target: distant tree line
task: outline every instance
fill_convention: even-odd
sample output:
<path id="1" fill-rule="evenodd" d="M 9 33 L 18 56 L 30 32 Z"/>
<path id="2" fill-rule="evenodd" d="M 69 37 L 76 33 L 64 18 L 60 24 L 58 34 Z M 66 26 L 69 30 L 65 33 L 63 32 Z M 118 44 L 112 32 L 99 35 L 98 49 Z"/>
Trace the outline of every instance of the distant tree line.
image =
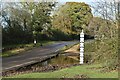
<path id="1" fill-rule="evenodd" d="M 41 33 L 45 32 L 46 28 L 48 28 L 51 22 L 50 17 L 50 12 L 55 5 L 55 3 L 53 2 L 36 3 L 32 2 L 31 3 L 25 2 L 27 3 L 6 3 L 4 8 L 2 9 L 1 20 L 3 39 L 3 45 L 6 44 L 14 44 L 25 43 L 29 43 L 33 42 L 33 40 L 34 38 L 38 38 L 39 36 L 37 35 L 41 35 L 41 37 L 45 36 Z"/>
<path id="2" fill-rule="evenodd" d="M 100 1 L 92 5 L 91 6 L 87 4 L 79 2 L 67 2 L 63 5 L 58 7 L 58 9 L 56 8 L 57 2 L 41 2 L 37 3 L 33 2 L 17 3 L 2 3 L 2 7 L 3 5 L 0 15 L 1 15 L 0 19 L 0 23 L 2 27 L 2 41 L 3 45 L 26 43 L 30 43 L 34 41 L 35 38 L 37 40 L 37 42 L 45 40 L 70 40 L 79 39 L 79 34 L 83 28 L 86 36 L 87 38 L 91 36 L 88 35 L 90 35 L 94 36 L 100 39 L 109 38 L 114 38 L 115 36 L 117 37 L 119 20 L 119 6 L 118 2 L 112 1 L 114 2 Z M 100 16 L 101 17 L 94 17 L 92 13 L 91 7 L 93 8 L 96 14 Z"/>
<path id="3" fill-rule="evenodd" d="M 36 42 L 47 40 L 70 40 L 79 39 L 79 34 L 81 30 L 81 29 L 85 28 L 86 30 L 91 18 L 93 17 L 91 12 L 91 8 L 87 4 L 83 3 L 73 2 L 68 2 L 65 4 L 61 6 L 55 11 L 56 6 L 57 2 L 41 2 L 37 3 L 33 2 L 17 3 L 13 2 L 15 3 L 3 3 L 2 6 L 2 11 L 0 19 L 0 23 L 2 27 L 2 41 L 3 45 L 15 44 L 26 43 L 30 43 L 34 41 L 35 38 L 38 41 Z"/>

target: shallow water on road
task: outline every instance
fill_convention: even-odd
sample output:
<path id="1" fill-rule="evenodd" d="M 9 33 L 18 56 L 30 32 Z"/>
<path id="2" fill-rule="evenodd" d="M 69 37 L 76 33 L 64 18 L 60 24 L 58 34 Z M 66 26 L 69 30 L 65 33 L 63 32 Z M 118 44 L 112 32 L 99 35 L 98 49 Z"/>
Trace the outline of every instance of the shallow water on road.
<path id="1" fill-rule="evenodd" d="M 54 71 L 60 69 L 65 68 L 76 65 L 79 65 L 79 61 L 78 60 L 74 60 L 74 59 L 67 57 L 69 56 L 63 55 L 59 54 L 61 55 L 59 55 L 55 57 L 42 62 L 37 63 L 27 66 L 19 68 L 16 70 L 7 71 L 2 74 L 4 76 L 12 76 L 16 74 L 26 73 L 31 72 L 43 72 Z"/>
<path id="2" fill-rule="evenodd" d="M 79 61 L 78 60 L 74 60 L 74 59 L 68 57 L 68 56 L 63 55 L 59 55 L 53 58 L 48 60 L 41 63 L 36 64 L 37 66 L 41 66 L 54 65 L 59 65 L 57 66 L 62 65 L 66 65 L 75 64 L 79 64 Z"/>

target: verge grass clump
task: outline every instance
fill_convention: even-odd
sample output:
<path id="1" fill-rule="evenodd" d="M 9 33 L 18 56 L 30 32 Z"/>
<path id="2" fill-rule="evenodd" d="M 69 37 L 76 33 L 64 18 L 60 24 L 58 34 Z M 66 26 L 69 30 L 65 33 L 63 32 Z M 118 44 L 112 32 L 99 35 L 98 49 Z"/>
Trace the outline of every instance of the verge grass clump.
<path id="1" fill-rule="evenodd" d="M 118 44 L 117 46 L 118 43 L 116 38 L 111 39 L 99 40 L 95 40 L 91 43 L 85 43 L 85 61 L 91 63 L 101 63 L 104 68 L 110 70 L 117 70 L 118 68 Z"/>

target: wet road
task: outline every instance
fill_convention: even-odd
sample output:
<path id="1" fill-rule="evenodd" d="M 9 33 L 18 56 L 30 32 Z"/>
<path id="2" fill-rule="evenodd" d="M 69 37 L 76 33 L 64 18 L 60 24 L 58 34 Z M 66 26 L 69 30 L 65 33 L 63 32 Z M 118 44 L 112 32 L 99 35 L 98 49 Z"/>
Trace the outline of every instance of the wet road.
<path id="1" fill-rule="evenodd" d="M 47 57 L 49 57 L 55 55 L 55 51 L 56 53 L 58 51 L 66 45 L 73 45 L 79 42 L 75 41 L 69 41 L 67 42 L 63 41 L 61 42 L 57 42 L 53 44 L 50 45 L 37 48 L 24 52 L 21 54 L 16 55 L 14 56 L 3 58 L 2 59 L 2 69 L 3 71 L 12 69 L 18 67 L 19 67 L 30 64 L 38 62 L 43 60 Z"/>

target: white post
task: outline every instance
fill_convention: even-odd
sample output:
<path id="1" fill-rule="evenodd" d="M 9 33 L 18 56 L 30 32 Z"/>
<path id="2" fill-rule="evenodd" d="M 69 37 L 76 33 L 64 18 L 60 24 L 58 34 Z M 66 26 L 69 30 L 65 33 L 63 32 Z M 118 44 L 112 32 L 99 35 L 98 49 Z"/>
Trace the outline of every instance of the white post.
<path id="1" fill-rule="evenodd" d="M 80 64 L 83 64 L 84 62 L 84 33 L 82 29 L 82 32 L 80 34 Z"/>
<path id="2" fill-rule="evenodd" d="M 35 39 L 34 40 L 34 44 L 36 44 L 37 43 Z"/>
<path id="3" fill-rule="evenodd" d="M 34 42 L 35 46 L 37 42 L 35 38 L 35 30 L 33 30 Z M 31 14 L 32 14 L 31 17 L 33 22 L 34 9 L 33 8 Z M 32 26 L 33 28 L 33 25 Z"/>

